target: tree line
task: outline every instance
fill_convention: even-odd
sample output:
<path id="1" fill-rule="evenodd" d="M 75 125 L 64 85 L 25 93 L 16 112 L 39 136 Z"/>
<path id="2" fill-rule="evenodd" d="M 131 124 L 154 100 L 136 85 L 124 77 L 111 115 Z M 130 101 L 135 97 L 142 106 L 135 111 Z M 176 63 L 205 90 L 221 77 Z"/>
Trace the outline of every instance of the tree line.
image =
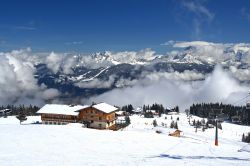
<path id="1" fill-rule="evenodd" d="M 160 116 L 162 115 L 160 114 L 166 114 L 171 111 L 174 111 L 179 112 L 179 108 L 180 107 L 176 106 L 172 109 L 168 110 L 170 109 L 163 108 L 165 107 L 161 104 L 155 103 L 151 105 L 143 105 L 141 109 L 142 109 L 140 113 L 141 113 L 142 115 L 143 113 L 146 118 L 153 118 L 153 112 L 151 111 L 156 111 L 154 112 Z M 130 114 L 136 113 L 135 112 L 135 110 L 132 104 L 128 104 L 128 105 L 123 106 L 122 105 L 121 110 L 129 113 Z"/>
<path id="2" fill-rule="evenodd" d="M 34 105 L 24 106 L 26 105 L 18 105 L 20 106 L 12 105 L 8 105 L 6 106 L 0 106 L 0 110 L 10 109 L 9 110 L 11 111 L 6 115 L 11 116 L 21 115 L 19 114 L 21 113 L 27 116 L 33 116 L 38 114 L 36 113 L 40 108 Z"/>
<path id="3" fill-rule="evenodd" d="M 224 119 L 233 122 L 235 118 L 236 120 L 237 118 L 237 123 L 243 124 L 246 125 L 250 125 L 250 110 L 247 110 L 245 106 L 235 106 L 230 104 L 214 103 L 197 103 L 199 104 L 194 104 L 191 106 L 190 107 L 190 114 L 198 116 L 204 118 L 211 118 L 211 119 L 216 117 L 224 116 Z"/>

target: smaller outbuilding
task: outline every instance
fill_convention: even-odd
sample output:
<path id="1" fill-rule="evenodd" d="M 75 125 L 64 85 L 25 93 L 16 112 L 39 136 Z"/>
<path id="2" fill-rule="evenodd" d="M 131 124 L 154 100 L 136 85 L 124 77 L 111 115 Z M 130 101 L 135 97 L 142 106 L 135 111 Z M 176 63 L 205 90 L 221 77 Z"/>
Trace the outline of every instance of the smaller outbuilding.
<path id="1" fill-rule="evenodd" d="M 9 109 L 2 109 L 4 110 L 0 110 L 0 118 L 2 116 L 6 116 L 10 114 L 12 111 Z"/>
<path id="2" fill-rule="evenodd" d="M 177 129 L 178 130 L 176 130 L 172 133 L 168 134 L 170 135 L 168 136 L 179 137 L 184 134 L 182 134 L 183 132 L 182 131 Z"/>

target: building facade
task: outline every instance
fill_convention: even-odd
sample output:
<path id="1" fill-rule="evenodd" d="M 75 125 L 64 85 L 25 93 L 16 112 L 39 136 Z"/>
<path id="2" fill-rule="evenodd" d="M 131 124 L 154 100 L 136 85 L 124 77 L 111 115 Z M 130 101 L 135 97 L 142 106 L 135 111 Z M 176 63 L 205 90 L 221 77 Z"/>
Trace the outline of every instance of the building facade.
<path id="1" fill-rule="evenodd" d="M 37 113 L 41 115 L 41 119 L 43 124 L 48 124 L 61 125 L 69 123 L 73 123 L 77 122 L 78 116 L 78 110 L 86 108 L 88 106 L 72 105 L 67 105 L 51 104 L 47 104 L 39 110 L 38 111 Z"/>
<path id="2" fill-rule="evenodd" d="M 99 129 L 107 129 L 111 128 L 115 125 L 115 121 L 116 119 L 115 112 L 119 109 L 105 103 L 101 103 L 91 106 L 90 106 L 84 109 L 79 110 L 78 121 L 79 122 L 85 124 L 86 126 L 87 127 Z"/>
<path id="3" fill-rule="evenodd" d="M 100 103 L 93 105 L 89 106 L 69 105 L 64 105 L 48 104 L 41 108 L 37 113 L 41 115 L 41 119 L 43 124 L 60 125 L 71 123 L 81 123 L 85 125 L 85 126 L 89 128 L 102 129 L 110 129 L 114 127 L 116 118 L 115 113 L 115 112 L 119 109 L 115 107 L 105 103 Z"/>

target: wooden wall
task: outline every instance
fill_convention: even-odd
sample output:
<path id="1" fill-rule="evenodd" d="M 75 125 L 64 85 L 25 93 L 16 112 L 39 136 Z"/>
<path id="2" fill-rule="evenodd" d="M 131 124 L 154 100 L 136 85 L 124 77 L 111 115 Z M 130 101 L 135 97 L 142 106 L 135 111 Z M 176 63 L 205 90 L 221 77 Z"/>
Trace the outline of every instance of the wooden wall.
<path id="1" fill-rule="evenodd" d="M 107 113 L 105 113 L 94 108 L 90 107 L 84 109 L 79 112 L 78 119 L 79 122 L 88 122 L 90 123 L 90 127 L 92 126 L 93 128 L 109 128 L 110 126 L 115 124 L 115 112 Z M 98 123 L 101 126 L 99 127 L 98 127 Z"/>
<path id="2" fill-rule="evenodd" d="M 76 122 L 77 120 L 77 116 L 68 115 L 52 114 L 41 114 L 41 120 L 44 121 L 49 121 L 64 122 L 68 122 L 68 123 L 72 122 Z"/>

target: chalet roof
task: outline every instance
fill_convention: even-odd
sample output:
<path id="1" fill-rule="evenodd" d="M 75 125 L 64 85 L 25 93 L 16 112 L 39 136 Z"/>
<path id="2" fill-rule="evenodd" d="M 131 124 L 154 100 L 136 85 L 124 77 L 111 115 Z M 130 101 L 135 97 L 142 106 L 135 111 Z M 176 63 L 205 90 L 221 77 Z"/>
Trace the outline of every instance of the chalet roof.
<path id="1" fill-rule="evenodd" d="M 113 106 L 106 103 L 101 103 L 91 106 L 96 109 L 105 113 L 110 113 L 118 110 L 118 108 Z"/>
<path id="2" fill-rule="evenodd" d="M 116 114 L 118 115 L 122 115 L 126 112 L 124 111 L 117 111 Z"/>
<path id="3" fill-rule="evenodd" d="M 87 107 L 88 107 L 90 106 L 74 105 L 67 105 L 51 104 L 47 104 L 41 108 L 37 113 L 42 114 L 42 113 L 53 114 L 70 115 L 76 116 L 80 113 L 76 112 L 77 111 L 83 109 Z"/>
<path id="4" fill-rule="evenodd" d="M 141 113 L 142 112 L 142 108 L 139 107 L 133 110 L 132 111 L 136 113 Z"/>

